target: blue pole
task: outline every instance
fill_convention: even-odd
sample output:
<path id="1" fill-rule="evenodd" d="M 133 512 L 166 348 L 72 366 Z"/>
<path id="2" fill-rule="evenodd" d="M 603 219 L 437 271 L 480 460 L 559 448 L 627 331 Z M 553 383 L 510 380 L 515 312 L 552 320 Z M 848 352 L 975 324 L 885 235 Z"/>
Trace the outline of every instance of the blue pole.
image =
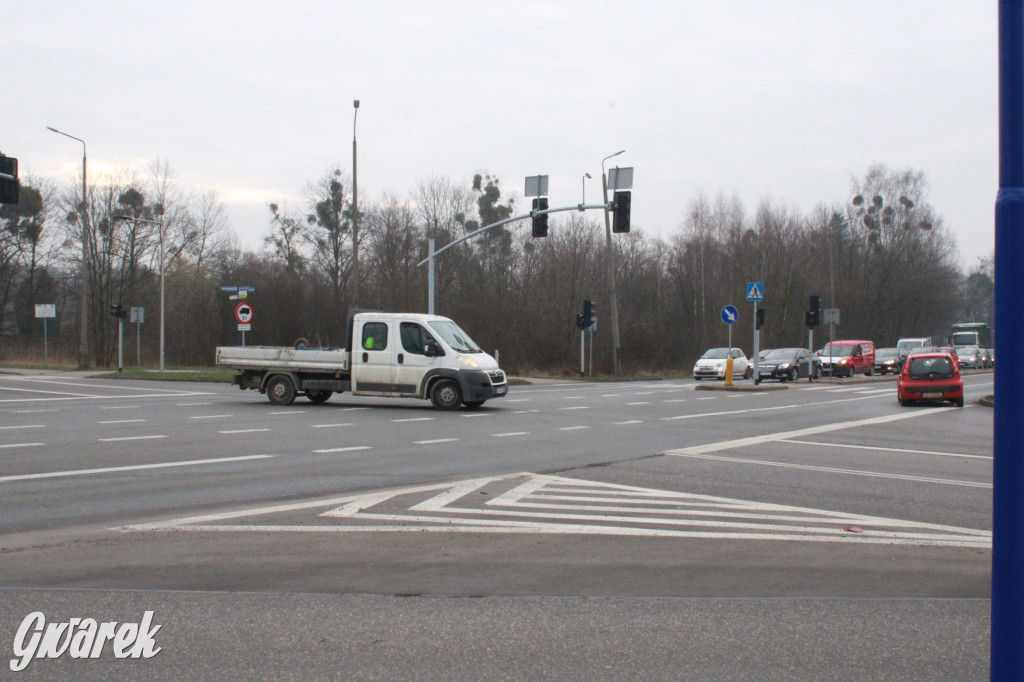
<path id="1" fill-rule="evenodd" d="M 1024 10 L 1021 0 L 999 0 L 999 34 L 1000 144 L 999 187 L 995 209 L 995 311 L 998 330 L 995 344 L 1000 363 L 995 375 L 993 529 L 991 652 L 991 680 L 1024 680 L 1024 452 L 1021 448 L 1022 430 L 1019 424 L 1024 411 L 1024 395 L 1019 388 L 1024 382 L 1024 363 L 1015 344 L 1024 334 L 1021 298 L 1024 287 Z"/>

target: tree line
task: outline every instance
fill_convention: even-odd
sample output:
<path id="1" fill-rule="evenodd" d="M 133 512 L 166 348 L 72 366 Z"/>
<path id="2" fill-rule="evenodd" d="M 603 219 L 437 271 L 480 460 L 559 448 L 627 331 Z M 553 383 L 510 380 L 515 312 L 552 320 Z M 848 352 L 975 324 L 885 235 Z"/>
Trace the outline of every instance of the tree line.
<path id="1" fill-rule="evenodd" d="M 575 320 L 584 299 L 595 300 L 599 325 L 593 337 L 595 372 L 612 372 L 606 259 L 612 257 L 617 290 L 623 372 L 631 373 L 687 371 L 703 349 L 726 344 L 727 331 L 718 314 L 726 304 L 736 304 L 742 315 L 733 328 L 733 344 L 750 352 L 754 316 L 743 298 L 747 282 L 764 282 L 766 319 L 760 347 L 806 346 L 805 312 L 810 295 L 820 295 L 822 306 L 842 311 L 836 338 L 866 338 L 890 346 L 899 336 L 946 335 L 952 322 L 968 319 L 992 322 L 993 274 L 988 260 L 965 274 L 951 233 L 929 202 L 924 172 L 875 166 L 851 182 L 850 197 L 820 204 L 808 214 L 765 200 L 750 213 L 736 197 L 695 195 L 685 207 L 677 234 L 655 239 L 641 229 L 615 236 L 608 254 L 601 213 L 552 214 L 548 238 L 532 239 L 528 220 L 489 231 L 444 253 L 435 264 L 435 312 L 454 319 L 512 373 L 578 371 L 579 335 Z M 42 358 L 42 322 L 34 317 L 35 304 L 56 303 L 57 317 L 49 326 L 50 356 L 73 362 L 78 353 L 79 292 L 85 285 L 89 336 L 87 365 L 109 366 L 117 364 L 117 321 L 109 313 L 112 304 L 145 307 L 147 320 L 140 326 L 126 324 L 126 364 L 134 364 L 137 329 L 144 364 L 154 364 L 158 352 L 159 278 L 162 255 L 166 292 L 166 360 L 169 365 L 212 365 L 215 346 L 239 343 L 233 306 L 222 286 L 251 285 L 254 317 L 247 345 L 292 345 L 300 336 L 325 347 L 343 346 L 348 307 L 427 312 L 427 267 L 416 267 L 427 255 L 427 239 L 434 239 L 437 248 L 485 226 L 522 212 L 494 176 L 478 175 L 465 185 L 445 177 L 422 180 L 404 196 L 360 197 L 358 217 L 353 214 L 349 178 L 339 167 L 307 185 L 299 208 L 269 204 L 263 249 L 241 250 L 216 192 L 188 196 L 177 189 L 170 165 L 157 160 L 144 177 L 116 172 L 91 184 L 83 203 L 80 178 L 64 185 L 24 179 L 19 204 L 0 206 L 0 360 Z M 353 281 L 353 217 L 358 221 L 359 282 Z M 823 326 L 816 331 L 816 345 L 829 334 Z"/>

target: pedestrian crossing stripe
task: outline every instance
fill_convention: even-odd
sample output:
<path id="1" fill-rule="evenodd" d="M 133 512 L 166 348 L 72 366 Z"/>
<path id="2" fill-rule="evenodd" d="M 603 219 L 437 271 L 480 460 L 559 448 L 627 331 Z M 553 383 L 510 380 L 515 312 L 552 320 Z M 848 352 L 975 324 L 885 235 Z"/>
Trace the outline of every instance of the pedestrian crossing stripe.
<path id="1" fill-rule="evenodd" d="M 743 500 L 528 473 L 521 473 L 418 486 L 410 486 L 330 499 L 257 508 L 123 527 L 123 531 L 278 532 L 438 532 L 566 534 L 701 539 L 832 542 L 990 548 L 993 535 L 988 531 Z"/>

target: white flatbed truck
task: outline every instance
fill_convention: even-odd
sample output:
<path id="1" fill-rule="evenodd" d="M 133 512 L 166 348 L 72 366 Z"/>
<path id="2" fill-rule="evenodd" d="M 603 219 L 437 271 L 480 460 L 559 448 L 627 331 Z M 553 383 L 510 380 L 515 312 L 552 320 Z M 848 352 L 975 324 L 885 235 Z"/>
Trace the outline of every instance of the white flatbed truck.
<path id="1" fill-rule="evenodd" d="M 439 316 L 410 313 L 357 312 L 349 318 L 346 349 L 305 349 L 259 346 L 251 347 L 229 346 L 216 348 L 216 364 L 239 370 L 232 382 L 243 390 L 252 389 L 265 393 L 273 404 L 289 405 L 301 394 L 314 403 L 326 402 L 334 393 L 350 392 L 354 395 L 429 399 L 438 410 L 453 410 L 463 405 L 470 409 L 479 408 L 486 400 L 507 395 L 507 378 L 494 358 L 482 350 L 450 319 Z"/>

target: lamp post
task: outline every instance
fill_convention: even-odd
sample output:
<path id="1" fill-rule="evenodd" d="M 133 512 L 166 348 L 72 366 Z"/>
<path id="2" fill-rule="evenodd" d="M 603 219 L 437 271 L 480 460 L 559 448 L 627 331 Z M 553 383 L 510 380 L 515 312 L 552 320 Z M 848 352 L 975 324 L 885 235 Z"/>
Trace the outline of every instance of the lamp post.
<path id="1" fill-rule="evenodd" d="M 161 214 L 160 220 L 156 221 L 132 216 L 118 215 L 113 216 L 111 220 L 128 220 L 158 225 L 160 250 L 159 261 L 160 295 L 159 368 L 160 373 L 165 371 L 165 273 L 164 222 Z"/>
<path id="2" fill-rule="evenodd" d="M 593 177 L 588 173 L 584 173 L 582 180 L 582 188 L 581 205 L 586 205 L 585 198 L 585 179 L 590 179 Z"/>
<path id="3" fill-rule="evenodd" d="M 353 179 L 352 220 L 353 256 L 352 278 L 353 282 L 353 308 L 358 308 L 358 304 L 360 284 L 358 252 L 358 230 L 359 214 L 358 210 L 357 155 L 356 126 L 360 102 L 357 98 L 354 102 L 352 155 Z"/>
<path id="4" fill-rule="evenodd" d="M 605 162 L 609 159 L 623 154 L 626 150 L 622 150 L 602 159 L 602 183 L 603 199 L 605 206 L 604 215 L 606 231 L 606 246 L 607 276 L 609 293 L 613 354 L 613 367 L 615 376 L 620 376 L 619 354 L 620 344 L 614 269 L 613 253 L 607 191 L 607 178 L 605 170 Z"/>
<path id="5" fill-rule="evenodd" d="M 81 139 L 51 127 L 47 126 L 48 130 L 82 143 L 83 147 L 83 170 L 81 215 L 82 243 L 82 252 L 80 270 L 79 303 L 80 329 L 79 368 L 89 367 L 88 324 L 88 264 L 89 255 L 88 228 L 87 171 L 87 165 L 86 142 Z"/>

